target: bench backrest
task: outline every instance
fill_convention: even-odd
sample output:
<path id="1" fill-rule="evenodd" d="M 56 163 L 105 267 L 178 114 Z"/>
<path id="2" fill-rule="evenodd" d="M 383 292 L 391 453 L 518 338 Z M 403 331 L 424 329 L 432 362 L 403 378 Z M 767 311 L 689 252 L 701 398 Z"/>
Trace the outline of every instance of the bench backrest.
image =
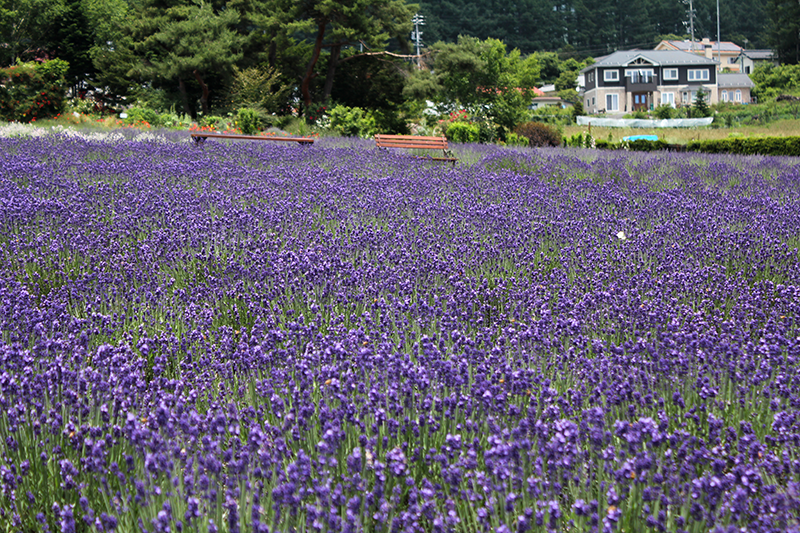
<path id="1" fill-rule="evenodd" d="M 381 148 L 438 149 L 447 150 L 448 146 L 446 137 L 431 137 L 421 136 L 399 135 L 391 135 L 375 134 L 376 147 Z"/>

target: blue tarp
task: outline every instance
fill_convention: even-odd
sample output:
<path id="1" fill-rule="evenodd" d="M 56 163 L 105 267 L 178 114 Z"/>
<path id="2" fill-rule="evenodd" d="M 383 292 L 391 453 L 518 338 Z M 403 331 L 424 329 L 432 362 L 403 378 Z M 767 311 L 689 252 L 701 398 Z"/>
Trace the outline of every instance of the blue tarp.
<path id="1" fill-rule="evenodd" d="M 628 136 L 623 138 L 624 141 L 633 141 L 642 140 L 651 141 L 655 141 L 659 140 L 657 135 L 637 135 L 635 136 Z"/>

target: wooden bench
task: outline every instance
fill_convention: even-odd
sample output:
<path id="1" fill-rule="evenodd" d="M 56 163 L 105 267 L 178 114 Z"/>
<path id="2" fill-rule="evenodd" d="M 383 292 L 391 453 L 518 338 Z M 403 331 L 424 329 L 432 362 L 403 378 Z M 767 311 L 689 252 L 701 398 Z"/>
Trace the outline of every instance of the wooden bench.
<path id="1" fill-rule="evenodd" d="M 263 136 L 248 135 L 215 133 L 203 132 L 192 132 L 191 137 L 197 144 L 201 144 L 208 138 L 213 138 L 239 140 L 255 140 L 278 141 L 289 141 L 298 143 L 302 145 L 307 145 L 314 144 L 315 138 L 299 137 Z"/>
<path id="2" fill-rule="evenodd" d="M 376 134 L 375 139 L 377 148 L 394 148 L 413 149 L 436 150 L 443 150 L 444 157 L 422 156 L 413 156 L 416 157 L 438 161 L 452 162 L 454 166 L 457 160 L 448 149 L 447 139 L 443 137 L 417 136 L 409 135 L 390 135 Z"/>

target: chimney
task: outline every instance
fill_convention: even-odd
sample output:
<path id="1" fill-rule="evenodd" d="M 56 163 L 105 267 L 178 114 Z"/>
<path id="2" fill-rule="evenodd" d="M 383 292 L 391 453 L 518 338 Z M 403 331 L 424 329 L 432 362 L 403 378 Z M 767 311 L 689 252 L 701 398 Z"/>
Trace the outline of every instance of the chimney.
<path id="1" fill-rule="evenodd" d="M 713 52 L 712 43 L 711 43 L 709 38 L 705 36 L 702 40 L 702 44 L 704 49 L 704 54 L 706 58 L 711 59 L 713 58 Z"/>

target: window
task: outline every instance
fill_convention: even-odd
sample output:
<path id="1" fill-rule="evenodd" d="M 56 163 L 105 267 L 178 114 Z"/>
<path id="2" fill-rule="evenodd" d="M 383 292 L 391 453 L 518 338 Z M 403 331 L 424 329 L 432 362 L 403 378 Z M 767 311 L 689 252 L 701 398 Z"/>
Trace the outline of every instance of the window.
<path id="1" fill-rule="evenodd" d="M 728 102 L 729 101 L 729 97 L 728 92 L 729 91 L 723 90 L 721 94 L 723 103 L 724 102 Z"/>
<path id="2" fill-rule="evenodd" d="M 709 69 L 689 69 L 688 72 L 688 81 L 709 81 Z"/>
<path id="3" fill-rule="evenodd" d="M 611 81 L 619 81 L 619 71 L 615 70 L 608 70 L 604 71 L 604 81 L 608 82 Z"/>
<path id="4" fill-rule="evenodd" d="M 651 83 L 653 80 L 653 73 L 652 69 L 627 69 L 625 73 L 626 77 L 630 77 L 631 83 L 637 84 L 640 83 Z"/>
<path id="5" fill-rule="evenodd" d="M 742 91 L 740 90 L 736 90 L 735 93 L 735 99 L 734 97 L 735 102 L 741 102 L 742 100 Z"/>
<path id="6" fill-rule="evenodd" d="M 674 68 L 670 68 L 668 69 L 664 69 L 663 72 L 663 79 L 666 80 L 678 80 L 678 69 Z"/>
<path id="7" fill-rule="evenodd" d="M 606 97 L 606 111 L 619 111 L 619 99 L 617 94 L 607 94 Z"/>
<path id="8" fill-rule="evenodd" d="M 751 72 L 751 67 L 749 66 L 745 66 L 744 71 L 745 69 L 745 74 L 748 74 L 748 76 Z"/>
<path id="9" fill-rule="evenodd" d="M 670 92 L 664 92 L 666 93 L 661 93 L 661 105 L 669 105 L 673 107 L 675 107 L 675 94 Z"/>
<path id="10" fill-rule="evenodd" d="M 592 97 L 592 106 L 596 105 L 595 104 L 595 97 Z"/>

